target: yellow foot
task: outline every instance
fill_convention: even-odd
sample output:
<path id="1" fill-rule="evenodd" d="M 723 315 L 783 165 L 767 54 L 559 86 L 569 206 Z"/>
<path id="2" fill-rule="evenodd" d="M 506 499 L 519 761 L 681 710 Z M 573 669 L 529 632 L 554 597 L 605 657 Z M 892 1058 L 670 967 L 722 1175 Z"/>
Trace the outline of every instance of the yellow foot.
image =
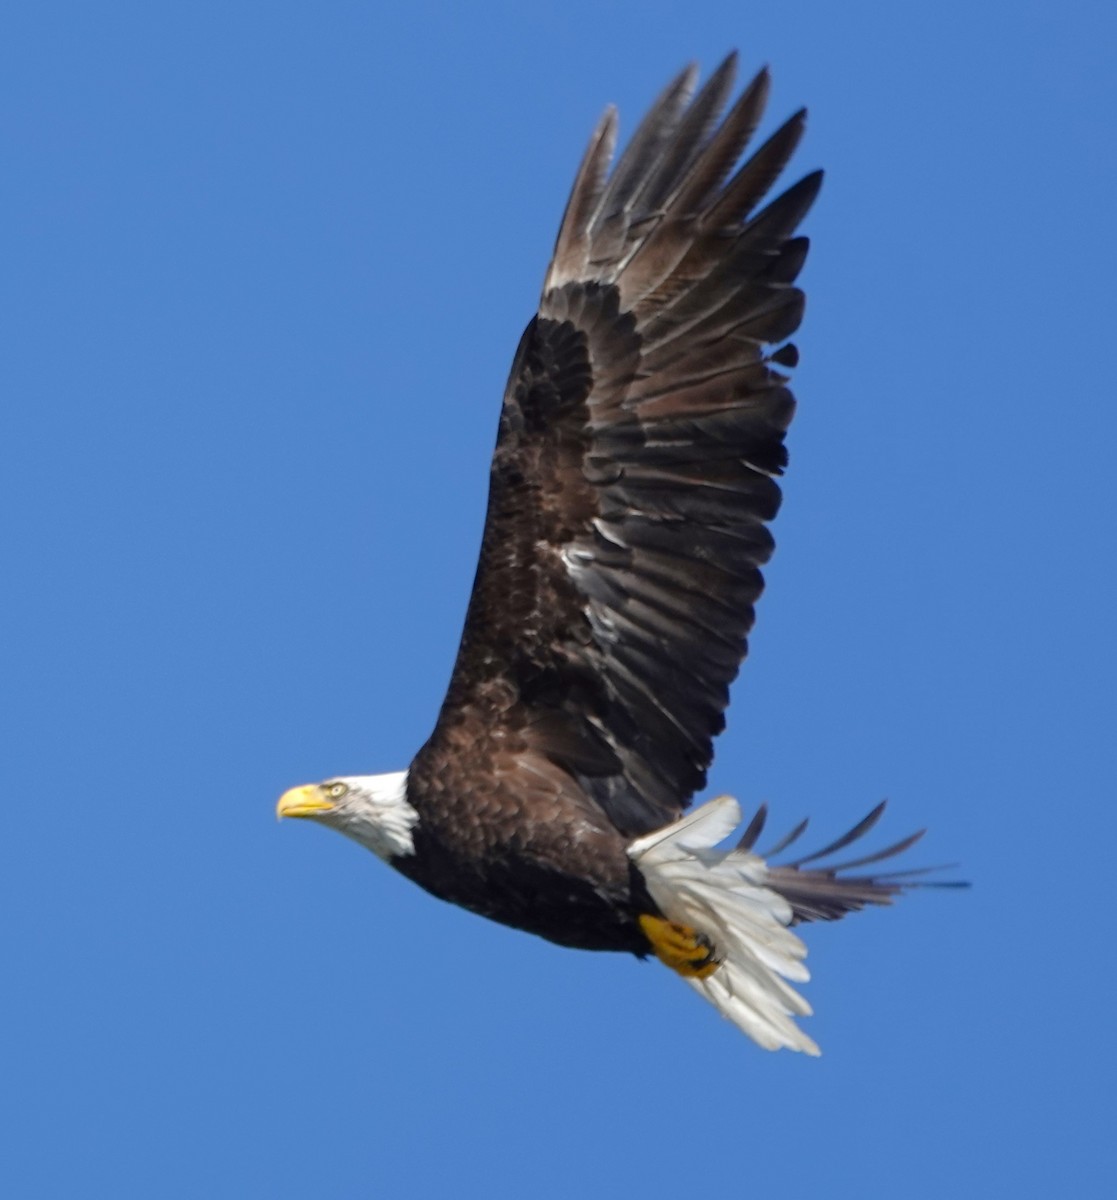
<path id="1" fill-rule="evenodd" d="M 639 918 L 639 923 L 655 954 L 664 964 L 684 977 L 706 978 L 714 972 L 720 964 L 712 944 L 704 934 L 687 925 L 643 913 Z"/>

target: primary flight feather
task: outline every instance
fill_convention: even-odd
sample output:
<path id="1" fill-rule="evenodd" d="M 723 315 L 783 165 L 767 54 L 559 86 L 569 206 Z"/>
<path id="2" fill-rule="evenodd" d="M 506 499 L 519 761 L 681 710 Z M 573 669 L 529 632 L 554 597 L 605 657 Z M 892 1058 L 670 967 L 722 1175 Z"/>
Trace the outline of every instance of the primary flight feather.
<path id="1" fill-rule="evenodd" d="M 784 436 L 795 407 L 784 371 L 798 360 L 787 339 L 800 324 L 805 300 L 795 284 L 809 245 L 796 231 L 818 193 L 822 173 L 812 173 L 764 203 L 803 133 L 805 112 L 795 114 L 738 166 L 765 108 L 770 79 L 762 70 L 724 112 L 734 86 L 732 54 L 695 95 L 696 70 L 687 68 L 661 94 L 610 171 L 618 120 L 609 109 L 591 137 L 563 216 L 538 311 L 520 339 L 503 400 L 479 564 L 454 673 L 434 731 L 405 773 L 342 777 L 289 790 L 278 803 L 279 815 L 311 818 L 351 836 L 436 896 L 566 946 L 658 956 L 763 1047 L 818 1051 L 793 1020 L 811 1010 L 790 984 L 807 979 L 803 945 L 790 926 L 887 902 L 908 884 L 902 875 L 849 875 L 817 862 L 867 831 L 880 809 L 823 852 L 777 867 L 753 849 L 765 816 L 759 812 L 734 850 L 715 849 L 741 822 L 737 802 L 724 796 L 683 815 L 691 796 L 703 786 L 760 595 L 786 460 Z M 913 838 L 846 866 L 865 866 L 906 848 Z"/>

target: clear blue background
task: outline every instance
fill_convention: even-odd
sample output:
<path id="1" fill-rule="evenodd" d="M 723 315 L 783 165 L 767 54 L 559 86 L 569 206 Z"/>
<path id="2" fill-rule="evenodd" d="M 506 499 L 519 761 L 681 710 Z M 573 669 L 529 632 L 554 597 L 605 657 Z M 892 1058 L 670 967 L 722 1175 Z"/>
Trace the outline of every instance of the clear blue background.
<path id="1" fill-rule="evenodd" d="M 254 4 L 8 4 L 0 31 L 0 464 L 3 832 L 0 836 L 0 1193 L 15 1197 L 677 1197 L 682 1195 L 1109 1196 L 1113 1170 L 1114 551 L 1115 22 L 1111 4 L 825 3 Z M 618 102 L 625 130 L 688 58 L 712 67 L 732 45 L 776 74 L 769 128 L 804 102 L 813 114 L 794 172 L 828 168 L 804 281 L 810 296 L 778 553 L 711 783 L 831 837 L 887 794 L 886 838 L 930 824 L 919 861 L 961 860 L 971 893 L 918 894 L 896 908 L 809 931 L 820 1060 L 762 1053 L 655 964 L 564 951 L 436 903 L 341 837 L 271 816 L 280 790 L 330 773 L 401 769 L 430 730 L 451 664 L 475 559 L 499 398 L 515 341 L 532 310 L 573 169 L 603 105 Z"/>

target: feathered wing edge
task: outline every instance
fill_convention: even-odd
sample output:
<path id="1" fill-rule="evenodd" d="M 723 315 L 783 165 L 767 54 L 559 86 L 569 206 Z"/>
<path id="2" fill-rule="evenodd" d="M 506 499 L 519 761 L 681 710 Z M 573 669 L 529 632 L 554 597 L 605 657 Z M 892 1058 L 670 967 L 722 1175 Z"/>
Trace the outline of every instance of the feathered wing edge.
<path id="1" fill-rule="evenodd" d="M 699 806 L 677 822 L 631 843 L 627 852 L 641 872 L 651 895 L 667 918 L 691 926 L 710 939 L 721 963 L 707 978 L 687 978 L 687 982 L 764 1049 L 791 1048 L 814 1056 L 820 1053 L 818 1045 L 795 1025 L 795 1018 L 812 1014 L 809 1003 L 786 981 L 801 983 L 809 980 L 804 943 L 789 928 L 798 922 L 817 919 L 833 920 L 871 904 L 885 905 L 908 888 L 919 886 L 965 886 L 918 879 L 930 869 L 850 876 L 841 872 L 886 860 L 906 850 L 922 836 L 922 830 L 880 851 L 841 864 L 805 867 L 841 850 L 871 830 L 884 810 L 883 802 L 851 830 L 821 850 L 788 863 L 770 866 L 766 858 L 783 851 L 804 832 L 804 821 L 763 857 L 752 850 L 765 822 L 766 808 L 760 808 L 734 849 L 716 848 L 741 822 L 741 811 L 735 799 L 724 795 Z"/>
<path id="2" fill-rule="evenodd" d="M 737 56 L 731 53 L 698 90 L 696 67 L 681 71 L 652 105 L 610 170 L 617 130 L 616 113 L 609 109 L 597 127 L 577 173 L 546 278 L 531 348 L 591 384 L 583 403 L 547 462 L 580 456 L 578 467 L 548 483 L 538 507 L 557 535 L 533 564 L 543 573 L 556 560 L 573 593 L 568 600 L 589 625 L 571 634 L 569 610 L 546 644 L 560 645 L 573 675 L 592 675 L 605 698 L 593 733 L 616 761 L 612 771 L 582 772 L 578 779 L 619 830 L 636 837 L 676 818 L 690 796 L 702 788 L 763 585 L 761 570 L 774 548 L 767 526 L 779 508 L 784 436 L 795 405 L 782 368 L 794 365 L 797 351 L 786 340 L 799 325 L 805 298 L 795 283 L 807 252 L 807 239 L 795 233 L 821 185 L 817 171 L 768 199 L 804 131 L 805 113 L 799 110 L 741 162 L 762 117 L 771 84 L 764 69 L 732 100 Z M 524 372 L 515 370 L 509 392 L 517 421 L 530 426 L 531 407 L 541 412 L 557 376 L 525 385 Z M 576 343 L 585 359 L 566 363 L 562 352 Z"/>

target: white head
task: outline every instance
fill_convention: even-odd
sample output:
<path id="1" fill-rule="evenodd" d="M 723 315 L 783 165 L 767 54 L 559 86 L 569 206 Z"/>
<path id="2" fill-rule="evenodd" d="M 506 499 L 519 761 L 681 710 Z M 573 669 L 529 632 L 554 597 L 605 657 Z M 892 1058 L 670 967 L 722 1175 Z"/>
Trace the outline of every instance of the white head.
<path id="1" fill-rule="evenodd" d="M 407 799 L 407 771 L 376 775 L 335 777 L 318 784 L 305 785 L 290 789 L 280 799 L 277 805 L 277 817 L 296 817 L 310 819 L 334 828 L 363 845 L 385 861 L 414 854 L 412 831 L 420 816 Z"/>

